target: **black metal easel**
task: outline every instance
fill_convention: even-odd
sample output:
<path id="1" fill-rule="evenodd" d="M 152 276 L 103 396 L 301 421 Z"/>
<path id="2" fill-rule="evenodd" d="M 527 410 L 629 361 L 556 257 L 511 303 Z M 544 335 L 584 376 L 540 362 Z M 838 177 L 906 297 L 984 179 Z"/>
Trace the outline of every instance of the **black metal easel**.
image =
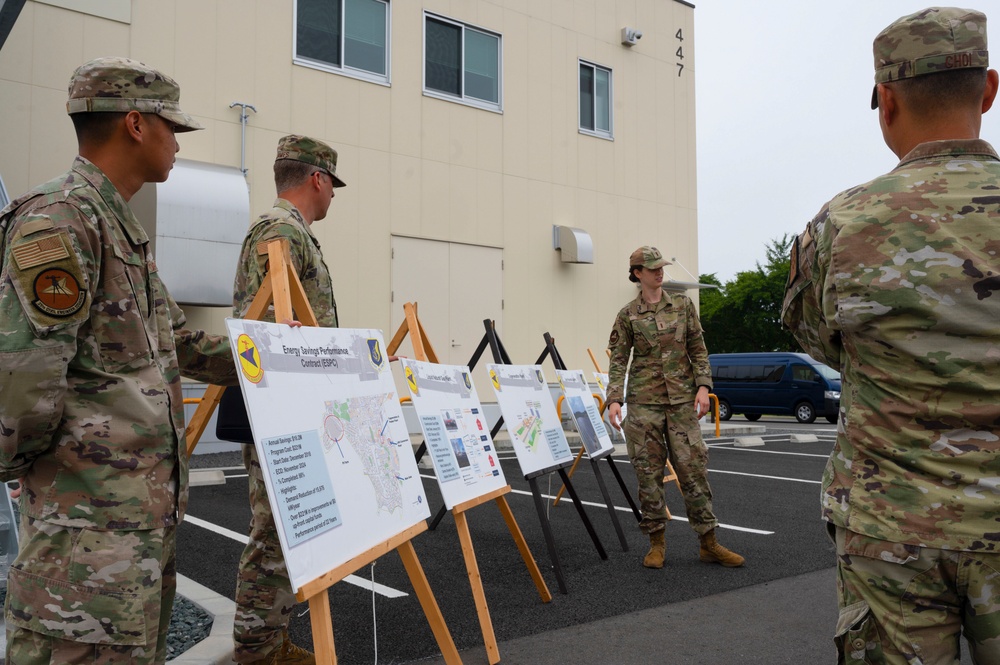
<path id="1" fill-rule="evenodd" d="M 558 585 L 561 593 L 568 593 L 560 565 L 550 524 L 545 511 L 545 505 L 537 481 L 539 477 L 554 472 L 558 473 L 601 559 L 606 560 L 607 555 L 565 470 L 573 462 L 567 462 L 526 475 L 543 532 Z M 505 348 L 496 333 L 494 322 L 489 319 L 484 320 L 485 334 L 470 361 L 470 369 L 479 361 L 487 346 L 490 347 L 495 364 L 513 364 Z M 504 422 L 502 414 L 491 431 L 491 438 L 495 438 Z"/>
<path id="2" fill-rule="evenodd" d="M 641 519 L 641 514 L 625 484 L 611 456 L 613 449 L 589 459 L 612 522 L 624 551 L 629 551 L 628 545 L 614 506 L 608 493 L 599 464 L 599 460 L 606 459 L 624 495 L 637 519 Z M 546 344 L 545 349 L 535 364 L 541 364 L 548 355 L 558 370 L 568 370 L 555 345 L 555 341 L 548 332 L 544 332 L 544 339 Z"/>

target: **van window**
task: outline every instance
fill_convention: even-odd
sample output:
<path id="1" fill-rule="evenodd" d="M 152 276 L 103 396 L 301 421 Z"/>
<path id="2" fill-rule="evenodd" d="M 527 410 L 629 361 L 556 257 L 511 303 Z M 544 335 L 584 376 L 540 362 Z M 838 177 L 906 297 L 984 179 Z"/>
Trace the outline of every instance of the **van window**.
<path id="1" fill-rule="evenodd" d="M 800 381 L 818 382 L 820 379 L 819 375 L 810 367 L 803 365 L 792 365 L 793 373 L 793 379 Z"/>
<path id="2" fill-rule="evenodd" d="M 775 366 L 769 366 L 765 367 L 765 382 L 780 382 L 784 374 L 785 365 L 779 365 Z"/>
<path id="3" fill-rule="evenodd" d="M 734 382 L 780 382 L 784 373 L 784 365 L 775 365 L 741 365 L 717 366 L 713 368 L 713 379 Z"/>
<path id="4" fill-rule="evenodd" d="M 830 380 L 839 381 L 841 377 L 839 372 L 826 365 L 819 365 L 817 368 L 822 376 Z"/>

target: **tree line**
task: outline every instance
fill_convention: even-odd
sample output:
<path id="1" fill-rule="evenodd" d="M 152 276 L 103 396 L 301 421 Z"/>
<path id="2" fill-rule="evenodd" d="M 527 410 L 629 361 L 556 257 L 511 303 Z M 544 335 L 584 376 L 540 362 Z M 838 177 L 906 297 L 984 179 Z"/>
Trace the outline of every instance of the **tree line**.
<path id="1" fill-rule="evenodd" d="M 704 284 L 715 284 L 719 289 L 703 289 L 700 293 L 700 315 L 706 345 L 710 353 L 802 351 L 790 332 L 782 328 L 780 320 L 781 308 L 790 266 L 789 253 L 795 236 L 787 234 L 771 241 L 766 245 L 766 262 L 762 266 L 759 261 L 754 270 L 739 272 L 734 279 L 723 284 L 714 273 L 699 275 L 699 281 Z"/>

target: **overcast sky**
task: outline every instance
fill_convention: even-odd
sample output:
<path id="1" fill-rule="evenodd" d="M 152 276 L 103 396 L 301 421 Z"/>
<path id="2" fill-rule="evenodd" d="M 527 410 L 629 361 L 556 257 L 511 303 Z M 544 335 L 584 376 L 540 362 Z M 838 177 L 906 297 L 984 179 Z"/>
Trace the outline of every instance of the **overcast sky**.
<path id="1" fill-rule="evenodd" d="M 895 0 L 840 0 L 822 3 L 805 0 L 750 2 L 743 0 L 695 0 L 699 273 L 715 273 L 723 283 L 765 261 L 765 243 L 786 233 L 799 233 L 823 204 L 839 192 L 892 169 L 898 160 L 883 143 L 875 111 L 869 109 L 874 70 L 871 45 L 874 37 L 893 20 L 931 5 Z M 1000 103 L 984 116 L 982 137 L 1000 148 Z M 1000 10 L 990 17 L 991 52 L 1000 53 Z M 962 4 L 989 13 L 998 4 Z"/>

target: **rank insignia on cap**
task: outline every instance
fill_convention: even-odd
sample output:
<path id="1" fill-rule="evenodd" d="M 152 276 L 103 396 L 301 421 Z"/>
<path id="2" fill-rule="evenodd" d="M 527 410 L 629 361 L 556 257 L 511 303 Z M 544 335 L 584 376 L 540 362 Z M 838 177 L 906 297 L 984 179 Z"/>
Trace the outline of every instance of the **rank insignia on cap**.
<path id="1" fill-rule="evenodd" d="M 52 268 L 40 272 L 36 277 L 33 284 L 34 306 L 41 311 L 50 316 L 60 318 L 71 316 L 80 310 L 86 299 L 86 294 L 80 287 L 78 278 L 63 268 Z"/>

